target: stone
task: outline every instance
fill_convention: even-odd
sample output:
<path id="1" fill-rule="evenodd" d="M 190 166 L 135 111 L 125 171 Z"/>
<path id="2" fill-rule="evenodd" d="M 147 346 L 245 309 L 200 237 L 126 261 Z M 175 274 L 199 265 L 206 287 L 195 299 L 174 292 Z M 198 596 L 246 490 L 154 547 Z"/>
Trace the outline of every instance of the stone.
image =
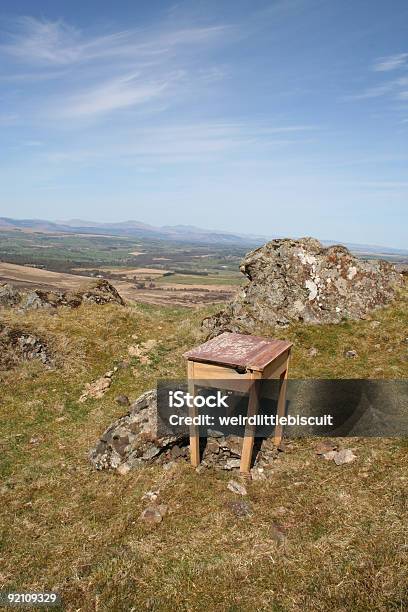
<path id="1" fill-rule="evenodd" d="M 355 350 L 349 350 L 345 352 L 345 357 L 353 359 L 358 357 L 357 351 Z"/>
<path id="2" fill-rule="evenodd" d="M 51 367 L 54 365 L 54 360 L 45 342 L 37 336 L 26 332 L 15 327 L 10 327 L 5 325 L 0 322 L 0 368 L 8 369 L 14 367 L 24 361 L 39 360 L 44 366 Z"/>
<path id="3" fill-rule="evenodd" d="M 263 467 L 253 467 L 251 470 L 251 479 L 255 481 L 260 480 L 266 480 L 267 476 L 266 475 Z"/>
<path id="4" fill-rule="evenodd" d="M 334 461 L 337 465 L 341 465 L 346 464 L 352 462 L 357 458 L 355 454 L 349 449 L 343 449 L 339 451 L 338 451 L 334 457 Z"/>
<path id="5" fill-rule="evenodd" d="M 122 406 L 128 406 L 130 405 L 130 401 L 127 395 L 120 395 L 116 398 L 115 402 Z"/>
<path id="6" fill-rule="evenodd" d="M 249 516 L 251 513 L 251 508 L 249 504 L 247 502 L 243 500 L 238 500 L 240 501 L 231 501 L 227 502 L 227 507 L 234 515 L 238 517 L 242 517 Z"/>
<path id="7" fill-rule="evenodd" d="M 15 307 L 17 306 L 23 310 L 46 309 L 53 311 L 60 306 L 66 306 L 74 309 L 84 303 L 104 304 L 109 303 L 115 303 L 120 305 L 124 305 L 124 301 L 113 285 L 104 279 L 98 279 L 89 282 L 83 285 L 76 290 L 68 291 L 59 290 L 55 291 L 50 291 L 43 289 L 34 289 L 24 292 L 17 291 L 12 285 L 0 284 L 0 305 L 10 307 Z"/>
<path id="8" fill-rule="evenodd" d="M 155 502 L 159 494 L 159 492 L 158 490 L 154 491 L 152 490 L 148 490 L 142 497 L 142 499 L 146 499 L 153 502 L 154 500 Z"/>
<path id="9" fill-rule="evenodd" d="M 116 470 L 118 474 L 122 475 L 126 475 L 131 469 L 130 465 L 126 463 L 123 463 L 119 465 Z"/>
<path id="10" fill-rule="evenodd" d="M 128 413 L 121 417 L 105 430 L 96 444 L 91 450 L 89 456 L 91 462 L 97 470 L 117 468 L 120 463 L 126 462 L 133 468 L 137 468 L 143 465 L 161 461 L 161 454 L 170 450 L 173 446 L 177 445 L 181 448 L 188 445 L 188 438 L 184 434 L 174 435 L 159 421 L 157 411 L 157 393 L 155 389 L 146 392 L 130 405 Z"/>
<path id="11" fill-rule="evenodd" d="M 13 285 L 5 283 L 0 283 L 0 305 L 6 307 L 12 307 L 17 305 L 20 303 L 22 296 L 21 294 Z"/>
<path id="12" fill-rule="evenodd" d="M 238 469 L 240 466 L 240 459 L 237 459 L 233 458 L 228 460 L 227 461 L 223 467 L 223 469 L 228 470 Z"/>
<path id="13" fill-rule="evenodd" d="M 323 440 L 318 442 L 315 448 L 315 451 L 317 455 L 322 455 L 331 451 L 339 449 L 337 443 L 331 440 Z"/>
<path id="14" fill-rule="evenodd" d="M 85 402 L 89 398 L 98 399 L 102 398 L 109 388 L 112 382 L 110 377 L 104 376 L 91 383 L 87 383 L 84 390 L 81 395 L 78 401 L 81 403 Z"/>
<path id="15" fill-rule="evenodd" d="M 341 465 L 346 464 L 352 462 L 357 458 L 355 454 L 349 449 L 342 449 L 338 451 L 336 450 L 331 450 L 322 454 L 323 458 L 329 461 L 333 460 L 337 465 Z"/>
<path id="16" fill-rule="evenodd" d="M 333 460 L 337 453 L 337 451 L 335 450 L 329 450 L 329 451 L 321 453 L 321 455 L 324 459 L 328 461 Z"/>
<path id="17" fill-rule="evenodd" d="M 171 448 L 170 453 L 172 459 L 176 459 L 184 455 L 184 450 L 179 447 L 178 445 L 175 445 Z"/>
<path id="18" fill-rule="evenodd" d="M 345 319 L 361 319 L 375 309 L 391 302 L 396 295 L 397 288 L 402 285 L 402 277 L 389 262 L 372 260 L 366 261 L 354 257 L 346 247 L 340 245 L 325 247 L 317 240 L 312 238 L 296 239 L 276 239 L 247 254 L 241 263 L 240 270 L 247 277 L 248 281 L 226 308 L 215 315 L 204 319 L 202 327 L 209 339 L 225 331 L 244 333 L 255 333 L 261 326 L 272 327 L 286 326 L 293 322 L 303 322 L 307 324 L 338 323 Z"/>
<path id="19" fill-rule="evenodd" d="M 247 491 L 245 487 L 245 486 L 234 480 L 230 480 L 227 485 L 227 488 L 234 493 L 238 495 L 245 496 L 247 495 Z"/>
<path id="20" fill-rule="evenodd" d="M 163 520 L 163 516 L 160 510 L 157 506 L 151 505 L 143 510 L 140 516 L 140 520 L 146 523 L 151 524 L 158 524 Z"/>

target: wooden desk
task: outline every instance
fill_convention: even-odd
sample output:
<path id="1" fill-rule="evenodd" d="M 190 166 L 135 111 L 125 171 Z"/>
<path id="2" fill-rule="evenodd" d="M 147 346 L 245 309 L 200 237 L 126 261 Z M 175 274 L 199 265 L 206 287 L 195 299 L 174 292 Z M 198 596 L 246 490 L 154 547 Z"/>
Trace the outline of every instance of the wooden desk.
<path id="1" fill-rule="evenodd" d="M 280 382 L 277 409 L 277 415 L 281 417 L 285 415 L 286 393 L 286 384 L 288 372 L 288 364 L 292 343 L 282 340 L 272 339 L 256 336 L 225 332 L 213 339 L 185 353 L 184 357 L 188 360 L 188 377 L 189 391 L 193 396 L 195 392 L 195 381 L 211 381 L 216 388 L 216 381 L 228 381 L 229 388 L 234 389 L 234 381 L 251 381 L 249 389 L 248 417 L 257 414 L 259 407 L 259 385 L 256 381 L 279 378 Z M 253 426 L 247 425 L 242 447 L 240 469 L 241 473 L 248 473 L 251 466 L 255 430 Z M 191 462 L 193 466 L 198 466 L 200 461 L 199 444 L 199 427 L 192 425 L 190 429 L 190 446 Z M 282 427 L 277 424 L 274 435 L 274 443 L 279 446 L 282 436 Z M 190 411 L 190 416 L 197 416 L 197 410 L 193 407 Z"/>

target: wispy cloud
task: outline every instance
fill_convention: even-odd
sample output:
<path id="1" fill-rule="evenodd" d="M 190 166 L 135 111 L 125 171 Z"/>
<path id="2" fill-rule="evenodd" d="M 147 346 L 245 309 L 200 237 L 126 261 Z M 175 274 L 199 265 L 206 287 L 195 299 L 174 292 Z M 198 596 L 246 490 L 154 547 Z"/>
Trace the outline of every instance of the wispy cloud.
<path id="1" fill-rule="evenodd" d="M 135 61 L 169 53 L 177 47 L 185 45 L 194 45 L 205 44 L 218 38 L 232 27 L 227 25 L 221 25 L 205 27 L 193 27 L 169 31 L 163 30 L 155 31 L 131 29 L 98 36 L 90 36 L 82 31 L 67 24 L 63 21 L 52 21 L 40 20 L 30 17 L 22 17 L 15 22 L 13 31 L 8 34 L 8 40 L 0 46 L 0 50 L 19 60 L 29 63 L 37 63 L 43 65 L 59 66 L 104 59 L 127 58 Z"/>
<path id="2" fill-rule="evenodd" d="M 122 131 L 114 131 L 109 136 L 105 133 L 104 138 L 108 141 L 108 146 L 103 146 L 98 137 L 94 138 L 87 148 L 67 147 L 63 150 L 49 151 L 43 154 L 47 163 L 92 163 L 99 160 L 122 159 L 135 165 L 150 166 L 154 164 L 201 163 L 205 161 L 215 162 L 221 158 L 225 163 L 225 154 L 233 161 L 235 154 L 248 160 L 255 159 L 262 153 L 291 145 L 296 146 L 305 142 L 304 135 L 317 129 L 311 125 L 273 126 L 262 123 L 208 122 L 204 123 L 184 123 L 171 126 L 162 125 L 129 130 L 125 141 Z"/>
<path id="3" fill-rule="evenodd" d="M 58 104 L 54 112 L 54 116 L 59 117 L 65 117 L 78 118 L 98 115 L 125 108 L 140 105 L 160 96 L 168 89 L 170 82 L 176 80 L 176 76 L 168 78 L 167 80 L 152 82 L 147 82 L 142 79 L 140 74 L 131 74 L 108 80 L 98 84 L 94 87 L 77 94 L 65 98 L 63 103 Z"/>
<path id="4" fill-rule="evenodd" d="M 344 96 L 344 100 L 366 100 L 379 98 L 389 96 L 395 100 L 405 100 L 406 98 L 408 83 L 408 76 L 403 75 L 397 78 L 391 78 L 375 85 L 371 85 L 362 91 Z M 375 72 L 388 72 L 399 69 L 402 70 L 408 69 L 408 53 L 403 53 L 381 58 L 375 63 L 373 68 Z"/>
<path id="5" fill-rule="evenodd" d="M 373 66 L 374 71 L 382 72 L 386 72 L 391 71 L 402 68 L 408 66 L 408 53 L 402 53 L 379 58 Z"/>
<path id="6" fill-rule="evenodd" d="M 194 92 L 223 80 L 225 73 L 225 68 L 206 60 L 202 52 L 211 49 L 214 45 L 227 40 L 233 26 L 226 24 L 202 26 L 194 25 L 172 28 L 167 24 L 158 24 L 153 28 L 148 27 L 98 34 L 72 27 L 63 21 L 40 20 L 30 17 L 23 17 L 14 22 L 0 47 L 0 55 L 7 55 L 12 61 L 8 72 L 0 75 L 0 82 L 17 82 L 28 86 L 32 82 L 37 89 L 38 98 L 33 98 L 29 110 L 30 114 L 40 116 L 42 120 L 64 118 L 81 119 L 100 118 L 116 111 L 151 105 L 152 101 L 163 100 L 165 109 L 171 99 L 185 94 L 186 82 Z"/>

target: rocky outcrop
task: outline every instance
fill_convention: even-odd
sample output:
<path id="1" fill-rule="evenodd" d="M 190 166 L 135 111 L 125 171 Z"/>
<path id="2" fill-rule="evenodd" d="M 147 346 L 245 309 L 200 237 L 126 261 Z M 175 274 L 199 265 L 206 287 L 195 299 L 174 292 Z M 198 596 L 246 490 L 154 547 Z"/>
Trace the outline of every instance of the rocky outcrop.
<path id="1" fill-rule="evenodd" d="M 175 461 L 184 461 L 189 460 L 189 441 L 187 436 L 182 434 L 175 436 L 165 430 L 163 423 L 159 422 L 157 407 L 157 394 L 155 389 L 146 392 L 131 405 L 128 413 L 116 421 L 104 432 L 96 445 L 90 452 L 90 460 L 97 470 L 111 468 L 115 469 L 123 475 L 133 468 L 154 463 L 164 464 Z M 211 467 L 230 471 L 239 469 L 242 439 L 235 436 L 224 436 L 214 431 L 213 436 L 207 438 L 200 469 Z M 266 439 L 259 445 L 252 477 L 260 477 L 263 469 L 269 467 L 280 452 L 274 447 L 271 439 Z"/>
<path id="2" fill-rule="evenodd" d="M 26 292 L 19 291 L 9 284 L 4 284 L 0 285 L 0 305 L 7 307 L 17 307 L 23 310 L 46 309 L 54 309 L 60 306 L 66 306 L 74 309 L 84 303 L 104 304 L 109 303 L 115 303 L 120 305 L 124 305 L 124 301 L 114 286 L 105 279 L 98 279 L 92 281 L 75 291 L 49 291 L 42 289 L 30 290 Z"/>
<path id="3" fill-rule="evenodd" d="M 303 238 L 298 240 L 286 239 L 274 240 L 247 254 L 239 267 L 249 282 L 227 306 L 225 310 L 203 321 L 203 327 L 209 338 L 225 331 L 251 333 L 265 326 L 283 326 L 299 321 L 307 324 L 338 323 L 345 319 L 358 319 L 364 317 L 368 312 L 393 300 L 397 286 L 402 285 L 402 278 L 389 263 L 382 261 L 366 261 L 355 258 L 346 247 L 338 245 L 325 248 L 317 239 Z"/>
<path id="4" fill-rule="evenodd" d="M 22 361 L 38 360 L 45 365 L 49 366 L 53 364 L 51 354 L 45 342 L 36 336 L 23 330 L 8 327 L 0 323 L 0 369 L 8 369 L 15 366 Z"/>
<path id="5" fill-rule="evenodd" d="M 0 305 L 2 306 L 9 307 L 17 305 L 21 300 L 21 293 L 13 287 L 15 286 L 5 283 L 7 284 L 0 284 Z"/>
<path id="6" fill-rule="evenodd" d="M 129 412 L 114 423 L 104 432 L 96 446 L 90 451 L 90 460 L 97 469 L 116 468 L 125 464 L 130 467 L 134 467 L 158 458 L 162 454 L 184 440 L 182 436 L 178 438 L 172 435 L 163 435 L 159 430 L 157 418 L 157 394 L 155 390 L 144 392 L 130 407 Z"/>

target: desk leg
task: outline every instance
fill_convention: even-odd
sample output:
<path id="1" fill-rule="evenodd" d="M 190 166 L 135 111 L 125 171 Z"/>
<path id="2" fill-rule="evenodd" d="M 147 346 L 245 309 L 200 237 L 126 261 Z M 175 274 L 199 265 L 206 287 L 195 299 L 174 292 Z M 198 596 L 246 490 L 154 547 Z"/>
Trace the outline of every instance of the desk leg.
<path id="1" fill-rule="evenodd" d="M 281 417 L 285 416 L 286 408 L 286 397 L 287 381 L 288 373 L 289 355 L 286 364 L 286 368 L 284 372 L 280 375 L 280 382 L 278 399 L 277 408 L 277 416 Z M 274 438 L 274 445 L 279 446 L 281 442 L 282 438 L 282 433 L 283 429 L 281 424 L 277 424 L 275 427 Z"/>
<path id="2" fill-rule="evenodd" d="M 247 424 L 241 452 L 240 473 L 249 473 L 250 471 L 254 442 L 255 426 Z M 260 381 L 258 377 L 253 379 L 249 395 L 248 412 L 247 417 L 257 415 L 259 407 L 260 385 Z"/>
<path id="3" fill-rule="evenodd" d="M 190 454 L 191 464 L 195 467 L 199 466 L 200 460 L 199 437 L 199 427 L 196 425 L 191 425 L 189 429 L 190 439 Z M 194 372 L 194 363 L 188 360 L 188 392 L 193 396 L 195 395 Z M 189 409 L 189 416 L 194 418 L 197 414 L 197 410 L 194 406 Z"/>

